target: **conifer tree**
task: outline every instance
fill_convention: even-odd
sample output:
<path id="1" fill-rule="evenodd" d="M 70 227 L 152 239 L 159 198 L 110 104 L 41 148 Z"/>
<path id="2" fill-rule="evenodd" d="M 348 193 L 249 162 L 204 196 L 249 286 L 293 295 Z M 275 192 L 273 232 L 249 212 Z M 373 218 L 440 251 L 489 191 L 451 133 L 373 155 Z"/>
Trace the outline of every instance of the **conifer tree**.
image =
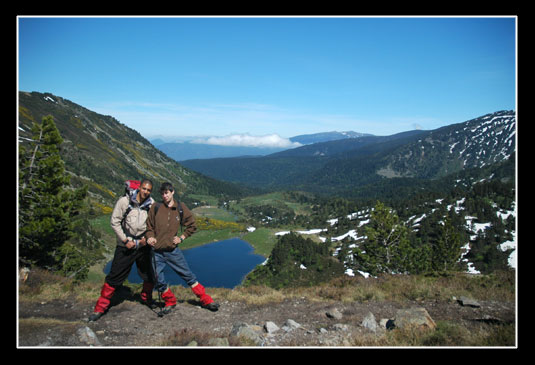
<path id="1" fill-rule="evenodd" d="M 381 273 L 394 273 L 406 271 L 407 256 L 412 256 L 409 249 L 411 249 L 408 237 L 408 230 L 404 225 L 400 223 L 398 216 L 382 203 L 378 201 L 375 207 L 371 214 L 370 224 L 366 227 L 366 234 L 367 238 L 360 247 L 361 252 L 357 254 L 356 260 L 360 263 L 361 269 L 374 275 Z"/>
<path id="2" fill-rule="evenodd" d="M 434 269 L 438 271 L 450 271 L 458 268 L 458 262 L 462 252 L 461 253 L 462 241 L 460 232 L 453 225 L 449 216 L 446 216 L 445 220 L 440 225 L 439 234 L 436 242 L 433 248 L 433 256 L 432 260 Z"/>
<path id="3" fill-rule="evenodd" d="M 381 202 L 377 202 L 371 214 L 370 224 L 366 228 L 366 239 L 359 246 L 359 250 L 354 251 L 354 260 L 356 269 L 375 275 L 382 273 L 418 273 L 425 272 L 429 269 L 431 258 L 431 251 L 430 246 L 411 236 L 408 229 L 391 208 L 387 207 Z"/>
<path id="4" fill-rule="evenodd" d="M 61 269 L 61 263 L 57 259 L 60 247 L 72 236 L 74 222 L 72 218 L 79 214 L 84 202 L 87 192 L 87 186 L 74 190 L 68 190 L 70 178 L 66 172 L 60 154 L 59 146 L 63 141 L 51 115 L 43 118 L 41 124 L 34 123 L 32 127 L 33 138 L 29 141 L 21 141 L 19 148 L 19 180 L 18 203 L 19 213 L 18 217 L 19 233 L 19 260 L 26 265 L 36 265 L 54 270 Z"/>

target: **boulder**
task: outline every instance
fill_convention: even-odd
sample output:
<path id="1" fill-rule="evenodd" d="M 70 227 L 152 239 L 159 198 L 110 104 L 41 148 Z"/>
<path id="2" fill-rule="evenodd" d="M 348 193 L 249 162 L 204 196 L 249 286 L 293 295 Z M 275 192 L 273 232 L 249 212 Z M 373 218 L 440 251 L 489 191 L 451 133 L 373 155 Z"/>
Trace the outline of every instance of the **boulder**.
<path id="1" fill-rule="evenodd" d="M 339 320 L 342 318 L 342 313 L 336 308 L 333 309 L 326 312 L 327 317 Z"/>
<path id="2" fill-rule="evenodd" d="M 250 341 L 255 345 L 258 346 L 263 346 L 264 340 L 253 327 L 243 322 L 236 322 L 233 326 L 229 336 L 242 337 Z"/>
<path id="3" fill-rule="evenodd" d="M 435 329 L 436 325 L 434 321 L 429 314 L 425 308 L 417 307 L 406 309 L 401 309 L 396 312 L 396 314 L 393 325 L 397 328 L 401 328 L 416 327 L 422 329 Z"/>
<path id="4" fill-rule="evenodd" d="M 476 300 L 463 296 L 461 296 L 458 300 L 459 303 L 463 306 L 467 306 L 477 308 L 481 307 L 480 306 L 480 305 Z"/>

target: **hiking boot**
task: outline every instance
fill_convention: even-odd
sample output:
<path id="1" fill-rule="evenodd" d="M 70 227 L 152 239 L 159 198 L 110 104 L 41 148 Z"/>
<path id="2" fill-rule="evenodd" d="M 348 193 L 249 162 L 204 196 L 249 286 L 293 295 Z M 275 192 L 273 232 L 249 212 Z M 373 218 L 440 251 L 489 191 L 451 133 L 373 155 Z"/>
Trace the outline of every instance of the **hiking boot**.
<path id="1" fill-rule="evenodd" d="M 177 301 L 176 297 L 174 295 L 170 289 L 171 288 L 167 288 L 167 290 L 162 294 L 161 295 L 161 299 L 163 299 L 165 304 L 164 308 L 160 311 L 164 314 L 169 314 L 172 310 L 172 309 L 176 307 Z"/>
<path id="2" fill-rule="evenodd" d="M 207 294 L 206 294 L 204 286 L 199 283 L 195 283 L 191 288 L 191 289 L 196 296 L 200 299 L 201 307 L 204 308 L 208 309 L 211 311 L 217 311 L 219 307 L 219 304 L 215 303 L 211 297 Z"/>
<path id="3" fill-rule="evenodd" d="M 171 313 L 172 309 L 173 309 L 177 306 L 175 305 L 169 305 L 171 306 L 166 306 L 160 311 L 165 315 L 166 315 L 170 313 Z"/>
<path id="4" fill-rule="evenodd" d="M 100 312 L 95 312 L 89 316 L 88 321 L 88 322 L 92 322 L 96 321 L 103 316 L 104 313 Z"/>
<path id="5" fill-rule="evenodd" d="M 201 307 L 209 310 L 213 312 L 219 311 L 218 310 L 220 305 L 214 302 L 212 302 L 204 306 L 201 302 Z"/>
<path id="6" fill-rule="evenodd" d="M 171 288 L 166 288 L 168 289 L 161 294 L 161 299 L 163 299 L 165 303 L 165 307 L 169 307 L 169 306 L 173 307 L 177 304 L 177 300 L 176 298 L 170 289 Z"/>

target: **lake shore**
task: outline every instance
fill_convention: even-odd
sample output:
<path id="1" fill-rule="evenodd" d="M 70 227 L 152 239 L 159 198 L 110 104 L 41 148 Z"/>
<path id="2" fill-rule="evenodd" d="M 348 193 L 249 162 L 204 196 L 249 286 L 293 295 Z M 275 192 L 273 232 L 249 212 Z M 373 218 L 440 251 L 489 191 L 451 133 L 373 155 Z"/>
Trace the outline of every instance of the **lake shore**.
<path id="1" fill-rule="evenodd" d="M 249 243 L 239 238 L 231 238 L 187 249 L 182 251 L 187 262 L 190 268 L 197 278 L 197 280 L 207 287 L 222 287 L 231 289 L 241 284 L 247 275 L 258 265 L 266 261 L 265 257 L 254 253 L 254 247 Z M 169 267 L 165 267 L 163 272 L 164 280 L 171 285 L 176 285 L 187 286 L 180 276 Z M 136 284 L 143 283 L 138 274 L 136 265 L 134 264 L 127 279 L 131 283 Z M 107 274 L 111 268 L 112 261 L 110 259 L 106 264 L 103 269 L 104 274 Z"/>

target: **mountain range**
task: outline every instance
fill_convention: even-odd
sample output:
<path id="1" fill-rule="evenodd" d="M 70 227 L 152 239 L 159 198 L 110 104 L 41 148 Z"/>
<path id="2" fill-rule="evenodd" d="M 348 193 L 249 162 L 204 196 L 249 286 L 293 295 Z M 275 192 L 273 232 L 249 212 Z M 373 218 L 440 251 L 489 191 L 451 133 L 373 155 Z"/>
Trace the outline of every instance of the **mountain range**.
<path id="1" fill-rule="evenodd" d="M 387 136 L 364 135 L 353 132 L 331 132 L 293 137 L 293 141 L 304 145 L 261 156 L 246 156 L 227 158 L 186 160 L 179 162 L 167 155 L 138 133 L 110 116 L 101 115 L 54 94 L 20 91 L 19 96 L 19 117 L 18 134 L 20 143 L 31 137 L 31 123 L 41 121 L 44 116 L 52 115 L 64 141 L 61 146 L 61 154 L 73 186 L 88 185 L 91 198 L 109 207 L 122 192 L 124 180 L 148 177 L 157 185 L 166 180 L 172 182 L 184 196 L 190 194 L 233 197 L 248 195 L 260 189 L 273 190 L 299 190 L 351 198 L 360 195 L 372 196 L 381 190 L 399 194 L 404 186 L 427 188 L 443 178 L 458 179 L 457 174 L 470 170 L 492 169 L 509 160 L 509 170 L 504 174 L 514 174 L 514 159 L 508 158 L 516 153 L 516 116 L 514 111 L 498 111 L 464 122 L 429 131 L 415 130 Z"/>
<path id="2" fill-rule="evenodd" d="M 271 146 L 259 145 L 261 146 L 245 145 L 230 145 L 212 144 L 206 143 L 206 139 L 200 138 L 195 138 L 183 139 L 182 141 L 166 142 L 160 138 L 150 139 L 151 143 L 170 157 L 179 162 L 192 159 L 204 159 L 228 157 L 255 156 L 263 156 L 279 152 L 302 145 L 307 145 L 322 142 L 367 136 L 371 136 L 371 134 L 361 133 L 350 131 L 342 132 L 333 131 L 295 136 L 288 139 L 289 143 L 292 147 L 275 145 Z M 241 134 L 236 137 L 243 137 Z"/>
<path id="3" fill-rule="evenodd" d="M 350 196 L 359 188 L 385 186 L 390 185 L 427 183 L 469 169 L 479 169 L 508 160 L 516 151 L 516 116 L 514 111 L 498 111 L 464 122 L 429 131 L 415 130 L 388 136 L 365 136 L 312 144 L 260 157 L 240 157 L 182 161 L 182 165 L 217 179 L 246 185 L 274 190 L 300 190 Z"/>

